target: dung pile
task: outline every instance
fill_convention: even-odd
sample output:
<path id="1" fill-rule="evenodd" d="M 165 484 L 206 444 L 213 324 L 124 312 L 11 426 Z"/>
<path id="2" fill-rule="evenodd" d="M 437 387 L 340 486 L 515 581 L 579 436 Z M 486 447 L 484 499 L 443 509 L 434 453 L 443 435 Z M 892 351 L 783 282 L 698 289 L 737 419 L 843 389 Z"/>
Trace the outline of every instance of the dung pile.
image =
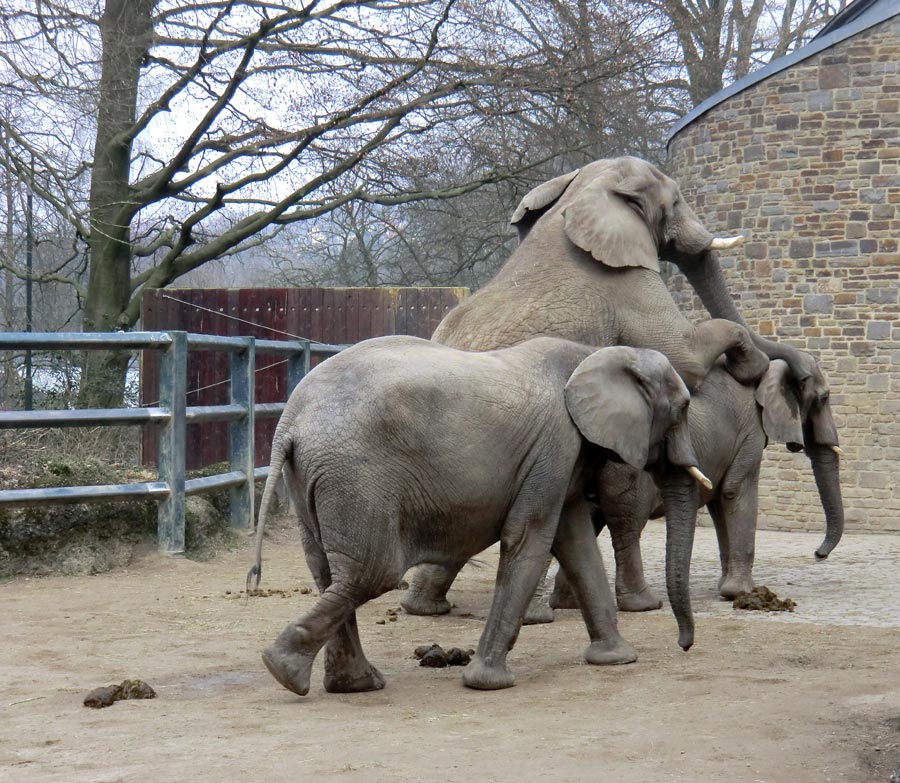
<path id="1" fill-rule="evenodd" d="M 789 598 L 779 599 L 777 595 L 765 586 L 756 586 L 750 594 L 745 592 L 737 595 L 733 602 L 733 608 L 754 611 L 778 612 L 787 611 L 792 612 L 796 606 L 796 602 Z"/>
<path id="2" fill-rule="evenodd" d="M 449 666 L 467 666 L 475 650 L 464 651 L 456 646 L 445 651 L 439 644 L 418 646 L 414 651 L 416 658 L 420 659 L 420 666 L 435 668 L 443 668 Z"/>
<path id="3" fill-rule="evenodd" d="M 138 679 L 124 680 L 120 685 L 113 685 L 96 688 L 86 695 L 83 706 L 98 709 L 110 706 L 116 701 L 131 699 L 144 699 L 155 698 L 156 694 L 152 687 L 143 681 Z"/>

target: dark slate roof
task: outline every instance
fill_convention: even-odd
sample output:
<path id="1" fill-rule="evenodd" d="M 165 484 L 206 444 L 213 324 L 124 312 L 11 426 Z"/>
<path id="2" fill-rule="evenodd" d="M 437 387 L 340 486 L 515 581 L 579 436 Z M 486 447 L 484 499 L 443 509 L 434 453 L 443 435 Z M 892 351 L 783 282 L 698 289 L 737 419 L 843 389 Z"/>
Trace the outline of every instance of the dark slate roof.
<path id="1" fill-rule="evenodd" d="M 855 0 L 830 20 L 808 44 L 760 68 L 708 98 L 677 122 L 670 132 L 667 141 L 667 146 L 677 134 L 695 120 L 729 98 L 762 81 L 869 28 L 900 14 L 900 0 Z"/>

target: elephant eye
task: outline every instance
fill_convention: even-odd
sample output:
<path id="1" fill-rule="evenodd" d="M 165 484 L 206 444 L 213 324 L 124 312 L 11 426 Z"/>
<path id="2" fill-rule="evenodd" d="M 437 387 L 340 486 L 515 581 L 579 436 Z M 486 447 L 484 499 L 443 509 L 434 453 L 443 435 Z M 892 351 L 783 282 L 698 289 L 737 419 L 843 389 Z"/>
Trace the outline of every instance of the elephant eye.
<path id="1" fill-rule="evenodd" d="M 627 194 L 622 194 L 622 197 L 628 205 L 636 209 L 639 213 L 643 214 L 643 207 L 641 202 L 638 197 L 633 195 Z"/>

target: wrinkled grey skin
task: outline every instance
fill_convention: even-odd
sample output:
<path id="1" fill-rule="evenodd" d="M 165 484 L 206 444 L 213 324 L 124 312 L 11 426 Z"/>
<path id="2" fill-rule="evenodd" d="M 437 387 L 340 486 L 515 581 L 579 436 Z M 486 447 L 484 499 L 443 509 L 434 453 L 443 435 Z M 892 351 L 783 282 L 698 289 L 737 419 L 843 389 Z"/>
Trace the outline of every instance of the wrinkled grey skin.
<path id="1" fill-rule="evenodd" d="M 661 354 L 622 347 L 599 350 L 554 338 L 539 338 L 500 352 L 467 353 L 413 337 L 386 337 L 361 342 L 321 364 L 296 387 L 277 426 L 257 534 L 257 561 L 248 578 L 261 573 L 262 531 L 279 474 L 284 469 L 298 514 L 306 558 L 321 594 L 313 608 L 288 626 L 262 656 L 268 669 L 283 686 L 302 696 L 308 692 L 311 666 L 318 651 L 325 645 L 325 688 L 333 693 L 380 689 L 385 681 L 362 652 L 355 617 L 356 607 L 396 587 L 409 566 L 428 561 L 457 570 L 467 559 L 500 540 L 501 554 L 494 598 L 476 655 L 463 674 L 464 684 L 477 689 L 497 689 L 514 685 L 505 661 L 551 549 L 569 573 L 591 640 L 584 657 L 592 664 L 627 663 L 637 659 L 633 647 L 617 633 L 614 602 L 596 545 L 585 492 L 585 479 L 614 453 L 640 467 L 650 462 L 665 462 L 665 472 L 679 472 L 696 462 L 687 437 L 687 388 Z M 678 619 L 683 638 L 689 638 L 693 630 L 686 594 L 674 599 L 689 612 Z M 692 537 L 693 530 L 670 531 L 673 537 Z"/>
<path id="2" fill-rule="evenodd" d="M 717 589 L 727 600 L 754 588 L 752 573 L 758 505 L 758 480 L 765 442 L 780 442 L 796 448 L 802 425 L 794 414 L 800 409 L 800 392 L 790 381 L 788 368 L 781 360 L 774 361 L 756 389 L 739 384 L 720 367 L 712 368 L 701 389 L 692 396 L 688 417 L 691 438 L 701 471 L 713 481 L 714 489 L 699 488 L 699 502 L 707 506 L 716 528 L 722 572 Z M 661 497 L 651 476 L 627 465 L 609 462 L 601 468 L 592 497 L 597 506 L 592 517 L 597 531 L 605 525 L 609 530 L 616 557 L 616 598 L 619 611 L 646 611 L 660 608 L 662 602 L 645 583 L 639 539 L 647 520 L 663 516 Z M 842 536 L 844 522 L 843 507 L 838 484 L 838 495 L 824 504 L 826 523 L 825 544 L 836 544 Z M 561 571 L 548 605 L 554 608 L 574 608 L 574 599 L 566 588 L 564 575 Z"/>
<path id="3" fill-rule="evenodd" d="M 433 340 L 468 350 L 487 350 L 508 346 L 543 333 L 598 346 L 624 344 L 662 351 L 692 390 L 724 351 L 729 372 L 742 383 L 756 380 L 768 369 L 768 357 L 785 359 L 800 392 L 805 450 L 810 457 L 823 505 L 840 496 L 838 462 L 834 450 L 838 441 L 828 401 L 828 386 L 810 355 L 735 328 L 735 324 L 746 326 L 728 293 L 711 236 L 682 198 L 676 184 L 648 163 L 632 157 L 602 160 L 548 182 L 526 194 L 511 220 L 519 230 L 521 242 L 495 279 L 447 314 L 434 333 Z M 414 614 L 440 614 L 450 610 L 445 595 L 455 576 L 442 568 L 423 566 L 413 575 L 401 605 Z M 693 327 L 676 306 L 658 272 L 658 256 L 674 262 L 684 271 L 714 319 Z M 672 515 L 687 516 L 698 487 L 688 483 L 666 489 Z M 837 541 L 826 541 L 817 554 L 825 557 Z"/>

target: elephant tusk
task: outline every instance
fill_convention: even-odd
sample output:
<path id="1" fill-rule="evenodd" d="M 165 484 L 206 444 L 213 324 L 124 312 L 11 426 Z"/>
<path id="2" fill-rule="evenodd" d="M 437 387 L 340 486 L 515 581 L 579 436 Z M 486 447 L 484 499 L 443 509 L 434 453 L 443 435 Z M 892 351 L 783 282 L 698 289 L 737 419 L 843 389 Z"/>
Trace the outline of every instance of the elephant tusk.
<path id="1" fill-rule="evenodd" d="M 831 445 L 829 448 L 839 457 L 844 457 L 844 453 L 843 451 L 839 446 L 835 445 Z"/>
<path id="2" fill-rule="evenodd" d="M 709 478 L 704 475 L 697 466 L 690 466 L 687 470 L 689 474 L 703 486 L 707 489 L 713 489 L 713 484 Z"/>
<path id="3" fill-rule="evenodd" d="M 732 248 L 742 244 L 745 239 L 743 235 L 739 235 L 732 237 L 715 237 L 712 241 L 709 247 L 714 250 L 723 250 Z"/>

